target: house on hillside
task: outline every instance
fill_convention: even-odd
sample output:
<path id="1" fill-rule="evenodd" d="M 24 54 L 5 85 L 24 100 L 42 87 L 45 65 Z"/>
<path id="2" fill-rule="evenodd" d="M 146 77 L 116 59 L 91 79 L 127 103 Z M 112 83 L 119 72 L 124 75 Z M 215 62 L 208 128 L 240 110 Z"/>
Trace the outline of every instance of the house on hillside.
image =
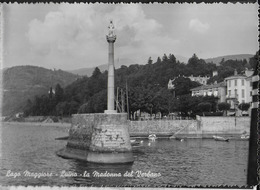
<path id="1" fill-rule="evenodd" d="M 234 109 L 236 105 L 240 104 L 241 103 L 251 103 L 252 101 L 252 76 L 253 72 L 249 70 L 245 70 L 245 73 L 243 74 L 238 74 L 236 70 L 234 71 L 234 75 L 229 77 L 225 78 L 225 82 L 227 85 L 227 96 L 226 94 L 227 103 L 229 103 L 230 104 L 232 109 Z"/>
<path id="2" fill-rule="evenodd" d="M 188 77 L 191 81 L 197 82 L 203 85 L 206 85 L 208 80 L 209 80 L 210 77 L 206 76 L 207 77 L 203 77 L 201 76 L 195 77 L 192 75 Z"/>
<path id="3" fill-rule="evenodd" d="M 214 76 L 218 76 L 218 71 L 216 70 L 215 69 L 212 73 L 213 78 Z"/>
<path id="4" fill-rule="evenodd" d="M 225 102 L 226 100 L 226 86 L 225 82 L 220 82 L 222 83 L 216 83 L 209 85 L 204 85 L 191 89 L 192 94 L 190 95 L 195 96 L 212 96 L 212 95 L 219 98 L 218 101 L 219 102 Z"/>
<path id="5" fill-rule="evenodd" d="M 192 81 L 197 82 L 203 85 L 206 85 L 208 80 L 211 78 L 207 76 L 206 77 L 202 77 L 202 76 L 195 77 L 192 75 L 188 77 L 184 76 L 182 76 L 178 75 L 180 76 L 173 78 L 175 79 L 169 79 L 168 85 L 168 89 L 175 89 L 175 85 L 173 83 L 175 80 L 176 79 L 179 77 L 188 78 Z"/>
<path id="6" fill-rule="evenodd" d="M 173 83 L 175 79 L 171 80 L 170 78 L 168 84 L 168 89 L 175 89 L 175 85 Z"/>

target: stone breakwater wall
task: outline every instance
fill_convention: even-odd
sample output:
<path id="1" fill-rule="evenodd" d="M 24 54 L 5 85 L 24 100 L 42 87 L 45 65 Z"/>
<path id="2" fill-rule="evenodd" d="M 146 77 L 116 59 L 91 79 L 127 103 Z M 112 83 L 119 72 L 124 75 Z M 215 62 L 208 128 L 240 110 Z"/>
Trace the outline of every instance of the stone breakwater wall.
<path id="1" fill-rule="evenodd" d="M 236 136 L 240 135 L 245 131 L 249 134 L 250 126 L 250 117 L 199 117 L 195 120 L 160 120 L 138 121 L 128 121 L 129 132 L 131 136 L 142 136 L 146 137 L 150 134 L 157 134 L 157 136 L 165 136 L 165 137 L 173 135 L 177 137 L 200 138 L 212 138 L 212 135 L 231 136 Z"/>
<path id="2" fill-rule="evenodd" d="M 130 136 L 128 132 L 127 117 L 126 113 L 107 114 L 101 113 L 94 114 L 76 114 L 72 116 L 72 123 L 71 127 L 69 131 L 69 136 L 68 141 L 66 147 L 56 152 L 58 156 L 66 158 L 71 158 L 97 163 L 132 163 L 134 160 L 131 143 L 130 140 Z"/>

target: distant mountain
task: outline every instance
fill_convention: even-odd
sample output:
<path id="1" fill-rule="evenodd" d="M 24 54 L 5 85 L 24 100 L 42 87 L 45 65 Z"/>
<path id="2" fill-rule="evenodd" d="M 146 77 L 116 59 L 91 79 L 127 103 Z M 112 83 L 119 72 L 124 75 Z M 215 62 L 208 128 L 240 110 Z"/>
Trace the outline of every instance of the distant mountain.
<path id="1" fill-rule="evenodd" d="M 3 76 L 2 81 L 3 96 L 2 111 L 3 116 L 14 114 L 22 110 L 26 103 L 28 99 L 31 99 L 33 102 L 34 96 L 38 95 L 47 94 L 51 86 L 53 89 L 59 83 L 63 87 L 71 83 L 76 80 L 78 76 L 74 74 L 60 70 L 52 70 L 34 66 L 15 66 L 15 67 L 4 69 L 2 75 Z"/>
<path id="2" fill-rule="evenodd" d="M 86 68 L 82 68 L 74 70 L 69 70 L 68 72 L 79 75 L 83 76 L 87 75 L 85 76 L 91 76 L 95 68 L 98 67 L 102 73 L 103 72 L 106 70 L 107 70 L 108 66 L 107 64 L 102 64 L 104 65 L 95 66 L 97 67 Z M 125 59 L 119 59 L 115 60 L 115 69 L 117 69 L 121 67 L 121 65 L 129 66 L 133 64 L 140 64 L 142 63 L 137 63 L 130 59 L 129 59 L 123 58 Z"/>
<path id="3" fill-rule="evenodd" d="M 115 60 L 115 69 L 117 69 L 124 65 L 128 67 L 128 66 L 137 64 L 141 65 L 146 64 L 146 62 L 142 63 L 137 63 L 131 59 L 123 58 L 124 59 L 119 59 Z M 74 70 L 68 70 L 68 72 L 82 76 L 86 76 L 85 75 L 89 77 L 91 76 L 95 68 L 96 67 L 91 67 L 93 68 L 82 68 Z M 176 55 L 176 59 L 180 61 L 181 62 L 187 63 L 188 59 L 188 58 L 182 56 Z M 107 70 L 108 66 L 107 64 L 102 64 L 104 65 L 95 66 L 99 68 L 101 72 L 105 72 L 103 71 Z"/>
<path id="4" fill-rule="evenodd" d="M 236 55 L 231 55 L 221 56 L 213 58 L 203 59 L 208 63 L 212 62 L 216 64 L 216 65 L 220 65 L 219 64 L 222 60 L 224 57 L 224 61 L 229 60 L 241 60 L 246 59 L 248 62 L 250 58 L 254 56 L 253 54 L 238 54 Z"/>

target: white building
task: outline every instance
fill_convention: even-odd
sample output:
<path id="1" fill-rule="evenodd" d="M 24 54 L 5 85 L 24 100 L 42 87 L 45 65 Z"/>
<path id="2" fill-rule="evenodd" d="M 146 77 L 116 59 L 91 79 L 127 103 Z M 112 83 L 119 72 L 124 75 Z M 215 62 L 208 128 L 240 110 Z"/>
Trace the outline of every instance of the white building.
<path id="1" fill-rule="evenodd" d="M 251 103 L 252 101 L 252 76 L 253 72 L 247 70 L 246 69 L 245 74 L 237 74 L 237 71 L 234 72 L 234 75 L 229 77 L 225 78 L 225 82 L 227 85 L 227 94 L 226 99 L 227 97 L 227 103 L 229 103 L 234 110 L 235 106 L 241 103 Z"/>
<path id="2" fill-rule="evenodd" d="M 212 76 L 215 77 L 213 76 L 218 76 L 218 71 L 216 70 L 212 72 Z"/>
<path id="3" fill-rule="evenodd" d="M 217 83 L 210 85 L 204 85 L 191 89 L 192 93 L 192 96 L 212 96 L 212 95 L 219 98 L 218 101 L 219 102 L 225 102 L 226 100 L 226 84 L 223 82 L 219 83 Z"/>
<path id="4" fill-rule="evenodd" d="M 173 83 L 175 79 L 171 80 L 170 78 L 168 84 L 168 89 L 175 89 L 175 85 Z"/>
<path id="5" fill-rule="evenodd" d="M 199 83 L 203 85 L 206 85 L 208 80 L 209 80 L 210 77 L 206 76 L 207 77 L 200 77 L 202 76 L 195 77 L 192 75 L 188 77 L 191 81 L 194 81 Z"/>

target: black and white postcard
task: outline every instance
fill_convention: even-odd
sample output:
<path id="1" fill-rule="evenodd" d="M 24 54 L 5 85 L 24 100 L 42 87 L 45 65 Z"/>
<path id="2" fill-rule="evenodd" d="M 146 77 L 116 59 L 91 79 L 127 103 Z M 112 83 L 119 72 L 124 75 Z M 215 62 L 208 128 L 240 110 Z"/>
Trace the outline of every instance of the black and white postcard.
<path id="1" fill-rule="evenodd" d="M 110 3 L 48 3 L 24 4 L 12 3 L 1 3 L 1 127 L 0 183 L 3 188 L 29 187 L 94 188 L 153 188 L 228 187 L 253 189 L 257 183 L 257 141 L 259 137 L 257 129 L 258 87 L 259 76 L 257 72 L 259 54 L 258 31 L 258 3 L 215 3 L 211 4 L 147 3 L 116 4 Z"/>

